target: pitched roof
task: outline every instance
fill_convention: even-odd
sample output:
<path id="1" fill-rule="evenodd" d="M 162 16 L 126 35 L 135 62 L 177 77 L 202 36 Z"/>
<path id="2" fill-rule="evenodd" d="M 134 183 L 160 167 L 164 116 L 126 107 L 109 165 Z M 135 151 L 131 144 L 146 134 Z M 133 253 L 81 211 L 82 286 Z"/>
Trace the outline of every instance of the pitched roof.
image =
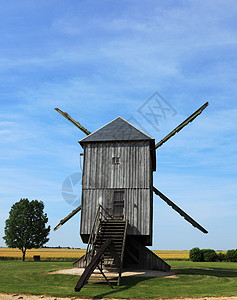
<path id="1" fill-rule="evenodd" d="M 153 140 L 150 136 L 146 134 L 127 121 L 121 117 L 120 116 L 118 117 L 102 127 L 81 140 L 79 141 L 80 143 L 89 142 L 110 141 L 120 141 L 141 140 Z"/>

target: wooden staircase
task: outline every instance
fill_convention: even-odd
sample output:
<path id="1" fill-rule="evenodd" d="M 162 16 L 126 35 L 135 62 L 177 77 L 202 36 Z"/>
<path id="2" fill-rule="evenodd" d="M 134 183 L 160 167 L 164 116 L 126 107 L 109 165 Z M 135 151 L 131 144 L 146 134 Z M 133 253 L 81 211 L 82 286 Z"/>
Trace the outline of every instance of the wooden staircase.
<path id="1" fill-rule="evenodd" d="M 126 236 L 126 231 L 127 223 L 126 221 L 116 220 L 112 219 L 112 220 L 101 221 L 99 230 L 95 243 L 95 248 L 96 252 L 98 251 L 107 239 L 112 239 L 113 243 L 114 251 L 111 252 L 109 248 L 105 250 L 102 262 L 104 268 L 109 269 L 109 270 L 114 269 L 118 270 L 118 269 L 122 268 L 124 252 Z"/>
<path id="2" fill-rule="evenodd" d="M 98 268 L 106 280 L 108 284 L 112 287 L 108 281 L 103 271 L 103 267 L 104 268 L 111 271 L 118 271 L 118 278 L 117 285 L 120 285 L 121 275 L 123 264 L 123 259 L 124 255 L 126 238 L 127 226 L 128 222 L 126 221 L 111 219 L 104 220 L 100 220 L 95 230 L 96 234 L 93 234 L 94 238 L 92 241 L 90 238 L 91 248 L 88 244 L 88 252 L 81 258 L 74 263 L 74 267 L 85 265 L 85 269 L 75 288 L 75 291 L 80 291 L 81 288 L 87 283 L 89 278 L 95 269 Z"/>

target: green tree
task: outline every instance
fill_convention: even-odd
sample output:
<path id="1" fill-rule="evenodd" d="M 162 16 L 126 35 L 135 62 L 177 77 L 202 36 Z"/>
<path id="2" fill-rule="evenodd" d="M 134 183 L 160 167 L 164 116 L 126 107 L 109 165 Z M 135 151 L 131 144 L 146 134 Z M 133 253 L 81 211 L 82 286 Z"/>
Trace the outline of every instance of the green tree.
<path id="1" fill-rule="evenodd" d="M 228 250 L 226 255 L 228 260 L 232 262 L 237 262 L 237 248 L 236 250 L 232 249 L 234 250 Z"/>
<path id="2" fill-rule="evenodd" d="M 203 258 L 205 262 L 212 262 L 217 261 L 218 257 L 217 253 L 212 249 L 203 249 L 201 250 L 202 252 Z"/>
<path id="3" fill-rule="evenodd" d="M 195 262 L 199 262 L 203 261 L 203 255 L 201 250 L 197 247 L 193 248 L 192 248 L 189 253 L 189 258 L 190 256 L 191 261 Z"/>
<path id="4" fill-rule="evenodd" d="M 13 205 L 9 213 L 9 217 L 6 221 L 5 226 L 5 236 L 3 237 L 8 247 L 19 248 L 22 252 L 22 260 L 25 261 L 25 254 L 27 249 L 38 248 L 43 246 L 49 239 L 47 237 L 50 231 L 50 226 L 46 227 L 46 223 L 48 222 L 47 214 L 44 213 L 44 205 L 42 201 L 35 200 L 29 201 L 26 197 L 17 202 Z"/>
<path id="5" fill-rule="evenodd" d="M 218 260 L 221 262 L 225 260 L 226 260 L 226 255 L 224 253 L 220 252 L 218 254 Z"/>

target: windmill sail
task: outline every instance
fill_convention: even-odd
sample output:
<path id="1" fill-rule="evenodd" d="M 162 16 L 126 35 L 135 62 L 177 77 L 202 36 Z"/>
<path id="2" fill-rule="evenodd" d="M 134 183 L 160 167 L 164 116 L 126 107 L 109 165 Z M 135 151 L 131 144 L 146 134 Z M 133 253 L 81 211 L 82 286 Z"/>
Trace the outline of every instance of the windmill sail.
<path id="1" fill-rule="evenodd" d="M 73 119 L 70 115 L 65 112 L 61 111 L 59 108 L 53 108 L 67 119 L 73 124 L 77 127 L 87 135 L 88 135 L 92 132 L 89 131 L 85 128 L 78 122 Z"/>
<path id="2" fill-rule="evenodd" d="M 209 103 L 207 102 L 202 106 L 190 116 L 184 121 L 179 125 L 164 138 L 155 145 L 155 149 L 156 149 L 166 142 L 168 140 L 177 133 L 189 123 L 193 121 L 198 115 L 202 113 L 203 110 L 207 107 Z"/>
<path id="3" fill-rule="evenodd" d="M 59 224 L 56 226 L 55 225 L 54 231 L 55 231 L 68 221 L 70 219 L 77 213 L 81 210 L 81 205 L 79 206 L 75 209 L 68 215 L 64 218 L 65 219 L 60 220 Z"/>
<path id="4" fill-rule="evenodd" d="M 208 231 L 206 230 L 199 224 L 187 214 L 180 208 L 163 194 L 158 190 L 154 187 L 153 186 L 153 191 L 163 200 L 176 211 L 187 221 L 204 233 L 208 233 Z"/>

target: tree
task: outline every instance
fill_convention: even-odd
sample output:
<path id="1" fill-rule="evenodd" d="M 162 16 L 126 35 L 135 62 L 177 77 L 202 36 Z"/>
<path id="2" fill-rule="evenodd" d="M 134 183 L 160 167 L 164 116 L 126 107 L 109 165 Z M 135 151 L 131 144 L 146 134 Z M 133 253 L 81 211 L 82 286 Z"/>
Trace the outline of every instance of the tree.
<path id="1" fill-rule="evenodd" d="M 212 249 L 202 249 L 203 259 L 206 262 L 213 262 L 217 261 L 218 257 L 217 253 Z"/>
<path id="2" fill-rule="evenodd" d="M 50 226 L 46 227 L 46 223 L 48 222 L 47 214 L 43 213 L 44 205 L 42 201 L 35 200 L 29 201 L 26 197 L 17 202 L 13 205 L 9 213 L 9 217 L 6 221 L 5 226 L 5 236 L 3 237 L 8 247 L 19 248 L 22 252 L 22 260 L 25 261 L 25 254 L 27 249 L 38 248 L 43 246 L 49 239 L 47 237 L 50 231 Z"/>
<path id="3" fill-rule="evenodd" d="M 234 250 L 228 250 L 226 255 L 228 260 L 232 262 L 237 262 L 237 248 L 236 250 L 232 249 Z"/>
<path id="4" fill-rule="evenodd" d="M 218 255 L 218 260 L 221 262 L 225 260 L 226 260 L 226 255 L 224 253 L 220 252 L 216 255 Z"/>
<path id="5" fill-rule="evenodd" d="M 190 256 L 191 261 L 195 262 L 199 262 L 203 261 L 203 255 L 201 250 L 197 247 L 193 248 L 192 248 L 189 253 L 189 258 Z"/>

